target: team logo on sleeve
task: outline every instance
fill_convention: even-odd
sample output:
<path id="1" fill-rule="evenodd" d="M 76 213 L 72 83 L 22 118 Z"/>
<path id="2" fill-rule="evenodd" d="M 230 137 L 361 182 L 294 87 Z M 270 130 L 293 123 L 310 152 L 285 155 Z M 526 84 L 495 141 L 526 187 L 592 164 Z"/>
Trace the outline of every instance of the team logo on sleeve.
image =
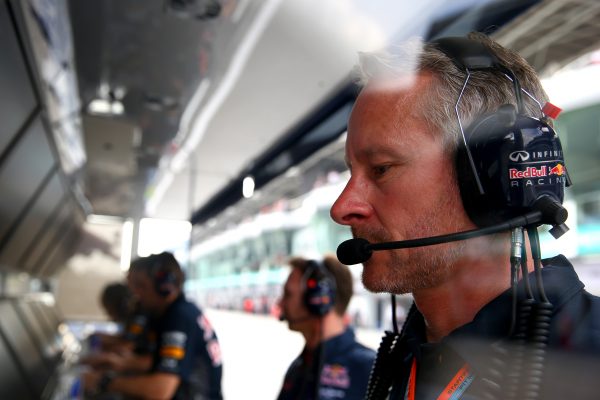
<path id="1" fill-rule="evenodd" d="M 222 363 L 221 349 L 219 344 L 217 340 L 209 340 L 206 345 L 206 349 L 211 360 L 212 365 L 215 367 L 220 366 Z"/>
<path id="2" fill-rule="evenodd" d="M 136 315 L 132 320 L 130 325 L 129 325 L 127 329 L 127 333 L 130 338 L 134 338 L 137 336 L 142 334 L 147 324 L 147 318 L 144 316 L 140 315 Z"/>
<path id="3" fill-rule="evenodd" d="M 159 352 L 160 356 L 164 358 L 168 358 L 178 360 L 183 359 L 185 355 L 185 347 L 187 336 L 185 333 L 177 331 L 171 331 L 164 334 L 161 342 L 161 346 Z"/>
<path id="4" fill-rule="evenodd" d="M 213 338 L 214 332 L 214 331 L 211 324 L 207 318 L 203 315 L 200 315 L 197 320 L 197 322 L 203 332 L 203 336 L 205 341 L 207 341 Z"/>

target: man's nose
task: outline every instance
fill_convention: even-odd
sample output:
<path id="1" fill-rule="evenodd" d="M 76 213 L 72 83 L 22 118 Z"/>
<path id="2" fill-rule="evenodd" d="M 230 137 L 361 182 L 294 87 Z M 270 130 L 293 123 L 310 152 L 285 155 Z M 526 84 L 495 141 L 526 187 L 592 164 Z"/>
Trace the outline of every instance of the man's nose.
<path id="1" fill-rule="evenodd" d="M 371 206 L 367 200 L 368 191 L 366 185 L 362 183 L 358 178 L 351 177 L 345 188 L 331 207 L 330 214 L 333 220 L 339 224 L 344 225 L 352 225 L 369 217 L 373 211 Z"/>

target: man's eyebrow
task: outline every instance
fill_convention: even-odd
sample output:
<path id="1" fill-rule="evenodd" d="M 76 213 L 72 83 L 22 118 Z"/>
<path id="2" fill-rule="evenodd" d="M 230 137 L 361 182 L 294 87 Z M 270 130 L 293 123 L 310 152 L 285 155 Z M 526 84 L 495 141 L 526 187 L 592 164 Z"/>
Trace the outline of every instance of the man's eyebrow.
<path id="1" fill-rule="evenodd" d="M 394 159 L 401 158 L 406 158 L 406 155 L 401 151 L 394 147 L 375 144 L 359 151 L 358 154 L 359 157 L 363 157 L 367 159 L 372 159 L 378 157 L 393 157 Z"/>

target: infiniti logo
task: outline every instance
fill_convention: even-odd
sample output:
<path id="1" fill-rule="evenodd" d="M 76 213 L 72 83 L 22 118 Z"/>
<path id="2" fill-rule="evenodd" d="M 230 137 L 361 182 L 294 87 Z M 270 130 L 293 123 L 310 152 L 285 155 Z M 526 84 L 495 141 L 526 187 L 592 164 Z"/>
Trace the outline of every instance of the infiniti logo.
<path id="1" fill-rule="evenodd" d="M 509 154 L 509 159 L 514 162 L 523 161 L 527 161 L 530 157 L 529 153 L 526 151 L 515 151 Z"/>

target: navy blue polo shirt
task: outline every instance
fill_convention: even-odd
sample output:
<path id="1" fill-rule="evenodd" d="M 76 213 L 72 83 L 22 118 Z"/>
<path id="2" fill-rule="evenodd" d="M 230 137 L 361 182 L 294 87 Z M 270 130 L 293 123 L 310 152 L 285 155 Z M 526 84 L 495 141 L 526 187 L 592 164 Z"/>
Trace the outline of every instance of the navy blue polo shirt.
<path id="1" fill-rule="evenodd" d="M 150 318 L 138 308 L 137 308 L 125 324 L 123 335 L 123 339 L 133 343 L 134 347 L 134 353 L 139 355 L 148 354 L 153 354 L 156 347 L 156 334 L 151 327 Z"/>
<path id="2" fill-rule="evenodd" d="M 178 400 L 196 399 L 200 400 L 211 399 L 222 399 L 221 388 L 222 367 L 220 349 L 216 334 L 208 321 L 201 311 L 193 304 L 189 302 L 182 295 L 172 302 L 156 324 L 157 346 L 154 356 L 153 371 L 170 373 L 178 375 L 181 380 L 174 399 Z"/>
<path id="3" fill-rule="evenodd" d="M 506 341 L 511 321 L 511 291 L 506 291 L 482 308 L 471 322 L 455 330 L 439 343 L 426 343 L 424 318 L 413 305 L 403 328 L 394 357 L 393 384 L 390 399 L 405 399 L 413 358 L 417 363 L 415 398 L 419 400 L 426 399 L 436 399 L 466 363 L 473 379 L 460 399 L 478 399 L 488 397 L 502 399 L 508 397 L 505 383 L 512 372 L 535 369 L 531 363 L 520 369 L 516 362 L 516 349 Z M 546 295 L 554 307 L 551 318 L 548 345 L 543 366 L 539 399 L 597 399 L 600 395 L 600 298 L 589 294 L 566 258 L 561 255 L 544 261 L 542 273 Z M 529 278 L 536 294 L 535 281 L 532 273 Z M 521 299 L 525 291 L 521 281 L 519 291 Z"/>
<path id="4" fill-rule="evenodd" d="M 332 399 L 363 400 L 371 368 L 375 357 L 374 351 L 356 342 L 353 330 L 348 328 L 344 333 L 324 341 L 321 345 L 312 351 L 305 348 L 300 355 L 293 361 L 286 374 L 282 388 L 277 400 L 315 400 L 317 392 L 317 381 L 316 377 L 320 374 L 318 385 L 318 400 Z"/>

